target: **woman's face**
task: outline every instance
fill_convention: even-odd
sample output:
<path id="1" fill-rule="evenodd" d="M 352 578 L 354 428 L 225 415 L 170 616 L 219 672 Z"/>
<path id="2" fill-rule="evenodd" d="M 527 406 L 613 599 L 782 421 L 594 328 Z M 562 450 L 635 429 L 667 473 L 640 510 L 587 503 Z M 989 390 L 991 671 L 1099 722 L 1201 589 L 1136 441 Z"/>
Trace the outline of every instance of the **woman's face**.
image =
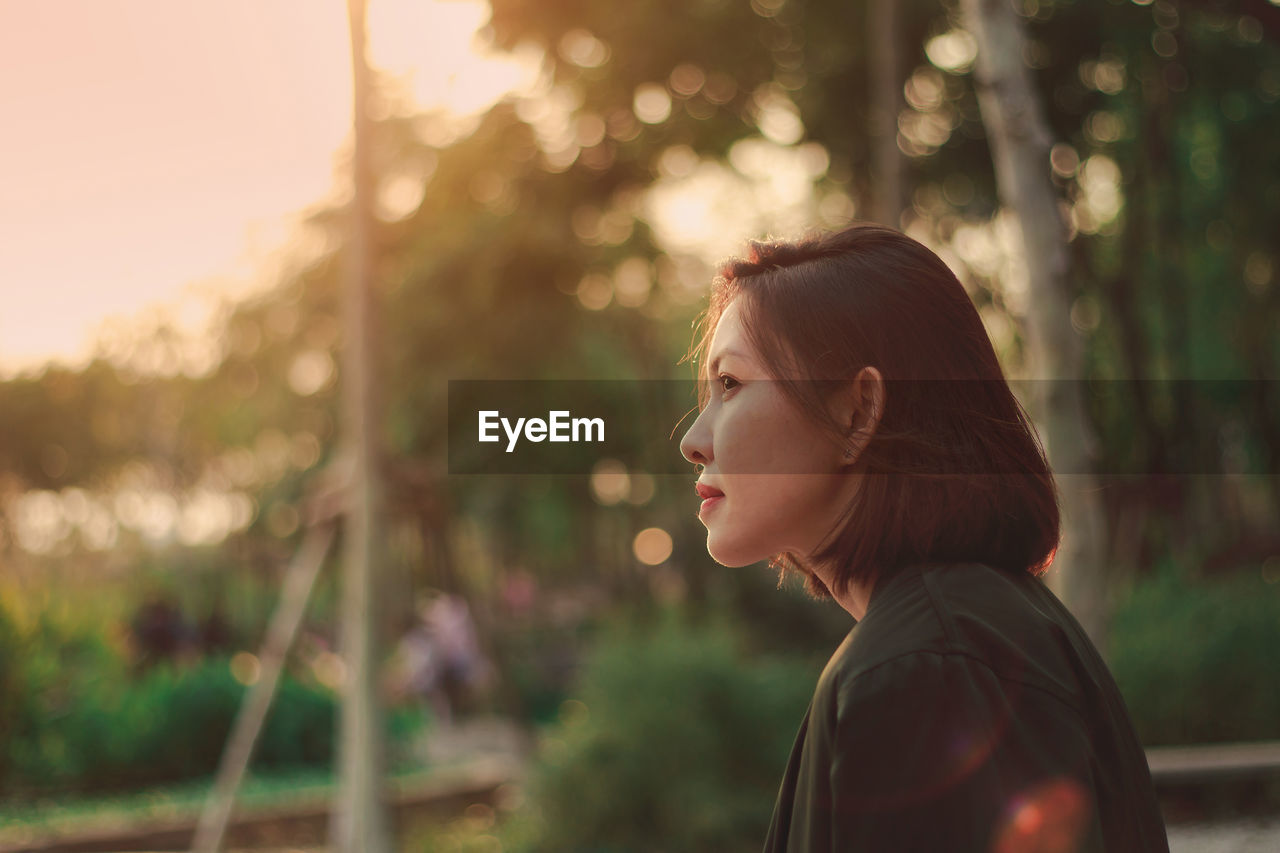
<path id="1" fill-rule="evenodd" d="M 741 567 L 789 550 L 807 559 L 827 535 L 850 498 L 854 479 L 845 466 L 844 448 L 804 418 L 767 371 L 743 332 L 739 298 L 730 303 L 720 318 L 711 340 L 706 378 L 712 387 L 709 401 L 681 441 L 681 454 L 692 463 L 706 465 L 698 481 L 701 495 L 719 491 L 723 495 L 704 500 L 697 515 L 708 530 L 707 550 L 719 564 Z"/>

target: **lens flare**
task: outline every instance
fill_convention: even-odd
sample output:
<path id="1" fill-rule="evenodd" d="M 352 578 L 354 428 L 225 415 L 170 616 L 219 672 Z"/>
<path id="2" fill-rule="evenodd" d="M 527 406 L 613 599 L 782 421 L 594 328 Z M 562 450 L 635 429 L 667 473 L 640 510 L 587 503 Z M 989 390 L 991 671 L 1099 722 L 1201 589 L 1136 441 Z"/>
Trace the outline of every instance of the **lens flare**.
<path id="1" fill-rule="evenodd" d="M 1014 800 L 1001 827 L 996 834 L 992 853 L 1069 853 L 1077 849 L 1092 812 L 1089 800 L 1081 784 L 1071 778 L 1059 777 L 1043 783 Z"/>

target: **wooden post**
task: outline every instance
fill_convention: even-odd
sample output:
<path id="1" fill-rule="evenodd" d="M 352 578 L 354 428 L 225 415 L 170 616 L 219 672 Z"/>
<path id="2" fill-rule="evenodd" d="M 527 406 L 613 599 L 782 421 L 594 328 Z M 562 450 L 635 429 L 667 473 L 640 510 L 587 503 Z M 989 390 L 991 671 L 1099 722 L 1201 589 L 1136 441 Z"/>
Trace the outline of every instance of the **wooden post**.
<path id="1" fill-rule="evenodd" d="M 391 853 L 389 819 L 383 798 L 384 732 L 377 690 L 378 645 L 377 582 L 383 562 L 382 550 L 385 540 L 384 485 L 382 481 L 380 430 L 382 421 L 373 347 L 375 341 L 376 301 L 371 254 L 373 179 L 370 151 L 372 125 L 367 106 L 370 89 L 370 71 L 366 59 L 365 0 L 348 0 L 353 76 L 353 194 L 344 299 L 344 346 L 342 372 L 342 420 L 344 451 L 351 467 L 351 480 L 344 527 L 344 554 L 341 591 L 341 654 L 345 665 L 338 746 L 339 776 L 331 828 L 331 849 L 337 853 Z"/>
<path id="2" fill-rule="evenodd" d="M 194 853 L 217 853 L 222 847 L 224 836 L 232 814 L 236 793 L 252 758 L 256 743 L 269 711 L 287 655 L 302 621 L 302 617 L 317 577 L 334 538 L 333 523 L 327 522 L 308 529 L 302 544 L 286 574 L 281 599 L 273 615 L 259 656 L 260 666 L 259 676 L 240 708 L 219 765 L 213 790 L 205 803 L 196 828 L 191 849 Z"/>

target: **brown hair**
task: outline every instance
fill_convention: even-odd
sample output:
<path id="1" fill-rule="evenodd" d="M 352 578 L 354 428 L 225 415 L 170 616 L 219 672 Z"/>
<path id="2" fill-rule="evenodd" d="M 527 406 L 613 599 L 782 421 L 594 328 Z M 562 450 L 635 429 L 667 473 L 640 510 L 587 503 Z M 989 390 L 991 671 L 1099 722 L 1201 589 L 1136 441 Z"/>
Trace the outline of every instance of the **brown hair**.
<path id="1" fill-rule="evenodd" d="M 701 337 L 688 353 L 696 371 L 726 306 L 740 296 L 744 332 L 770 373 L 799 410 L 838 440 L 848 438 L 849 425 L 837 423 L 826 405 L 823 380 L 851 381 L 864 366 L 875 366 L 884 378 L 885 398 L 879 425 L 850 470 L 863 475 L 862 485 L 812 561 L 836 566 L 832 584 L 841 595 L 852 581 L 869 582 L 915 562 L 980 562 L 1002 570 L 1044 573 L 1052 561 L 1061 533 L 1055 481 L 1029 417 L 1012 393 L 976 309 L 951 270 L 928 248 L 895 230 L 859 223 L 835 233 L 813 235 L 796 241 L 750 242 L 749 258 L 726 261 L 714 281 L 709 306 L 700 319 Z M 797 554 L 775 554 L 769 566 L 780 569 L 779 587 L 793 570 L 803 575 L 810 595 L 824 599 L 832 593 Z M 699 381 L 699 409 L 708 405 L 708 383 Z"/>

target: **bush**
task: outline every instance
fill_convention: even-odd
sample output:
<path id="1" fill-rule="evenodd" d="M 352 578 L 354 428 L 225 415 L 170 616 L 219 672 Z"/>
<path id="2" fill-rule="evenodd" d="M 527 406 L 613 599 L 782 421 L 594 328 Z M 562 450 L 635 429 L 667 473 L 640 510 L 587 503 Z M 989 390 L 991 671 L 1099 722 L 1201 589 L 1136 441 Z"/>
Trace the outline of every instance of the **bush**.
<path id="1" fill-rule="evenodd" d="M 104 732 L 90 720 L 82 731 L 74 728 L 87 697 L 104 697 L 125 682 L 125 665 L 100 625 L 78 624 L 67 613 L 46 608 L 20 624 L 7 613 L 0 618 L 8 627 L 0 631 L 0 657 L 6 659 L 5 698 L 0 700 L 6 707 L 7 719 L 0 745 L 0 791 L 41 784 L 50 786 L 57 780 L 79 776 L 86 758 L 81 753 L 81 742 L 94 752 L 107 748 L 111 741 L 110 732 Z"/>
<path id="2" fill-rule="evenodd" d="M 1158 745 L 1280 739 L 1280 621 L 1280 590 L 1254 573 L 1218 580 L 1187 583 L 1171 571 L 1137 586 L 1114 614 L 1110 651 L 1111 667 L 1144 745 Z"/>
<path id="3" fill-rule="evenodd" d="M 0 781 L 0 789 L 32 792 L 119 789 L 194 778 L 214 773 L 246 689 L 232 677 L 227 658 L 213 658 L 183 669 L 169 664 L 152 668 L 135 679 L 69 678 L 48 685 L 30 677 L 8 744 L 7 774 Z M 275 768 L 329 764 L 333 752 L 335 701 L 330 692 L 284 676 L 281 681 L 268 720 L 259 740 L 254 767 Z"/>
<path id="4" fill-rule="evenodd" d="M 134 609 L 128 606 L 96 607 L 89 596 L 51 595 L 44 602 L 7 596 L 0 587 L 0 796 L 119 790 L 207 777 L 215 771 L 246 690 L 232 675 L 229 656 L 212 656 L 183 664 L 168 659 L 144 669 L 132 662 L 120 615 Z M 330 689 L 284 673 L 255 751 L 253 769 L 270 771 L 329 767 L 333 762 L 336 730 L 336 697 Z M 410 707 L 389 713 L 387 727 L 392 752 L 422 729 L 422 713 Z"/>
<path id="5" fill-rule="evenodd" d="M 8 775 L 10 745 L 22 705 L 22 682 L 21 657 L 16 653 L 18 645 L 18 631 L 2 602 L 0 602 L 0 791 L 4 791 L 4 781 Z"/>
<path id="6" fill-rule="evenodd" d="M 625 627 L 606 631 L 587 659 L 575 698 L 565 703 L 559 722 L 547 728 L 529 790 L 538 832 L 517 846 L 538 851 L 638 851 L 652 849 L 653 839 L 661 839 L 663 851 L 756 850 L 765 835 L 784 766 L 821 665 L 815 662 L 752 662 L 743 658 L 731 630 L 723 626 L 693 627 L 669 612 L 653 630 Z M 527 830 L 527 813 L 513 822 Z"/>
<path id="7" fill-rule="evenodd" d="M 509 629 L 500 627 L 493 637 L 495 661 L 503 673 L 504 704 L 512 715 L 539 725 L 553 722 L 561 704 L 569 696 L 576 671 L 580 665 L 580 651 L 595 628 L 592 623 L 574 625 L 529 624 Z"/>

